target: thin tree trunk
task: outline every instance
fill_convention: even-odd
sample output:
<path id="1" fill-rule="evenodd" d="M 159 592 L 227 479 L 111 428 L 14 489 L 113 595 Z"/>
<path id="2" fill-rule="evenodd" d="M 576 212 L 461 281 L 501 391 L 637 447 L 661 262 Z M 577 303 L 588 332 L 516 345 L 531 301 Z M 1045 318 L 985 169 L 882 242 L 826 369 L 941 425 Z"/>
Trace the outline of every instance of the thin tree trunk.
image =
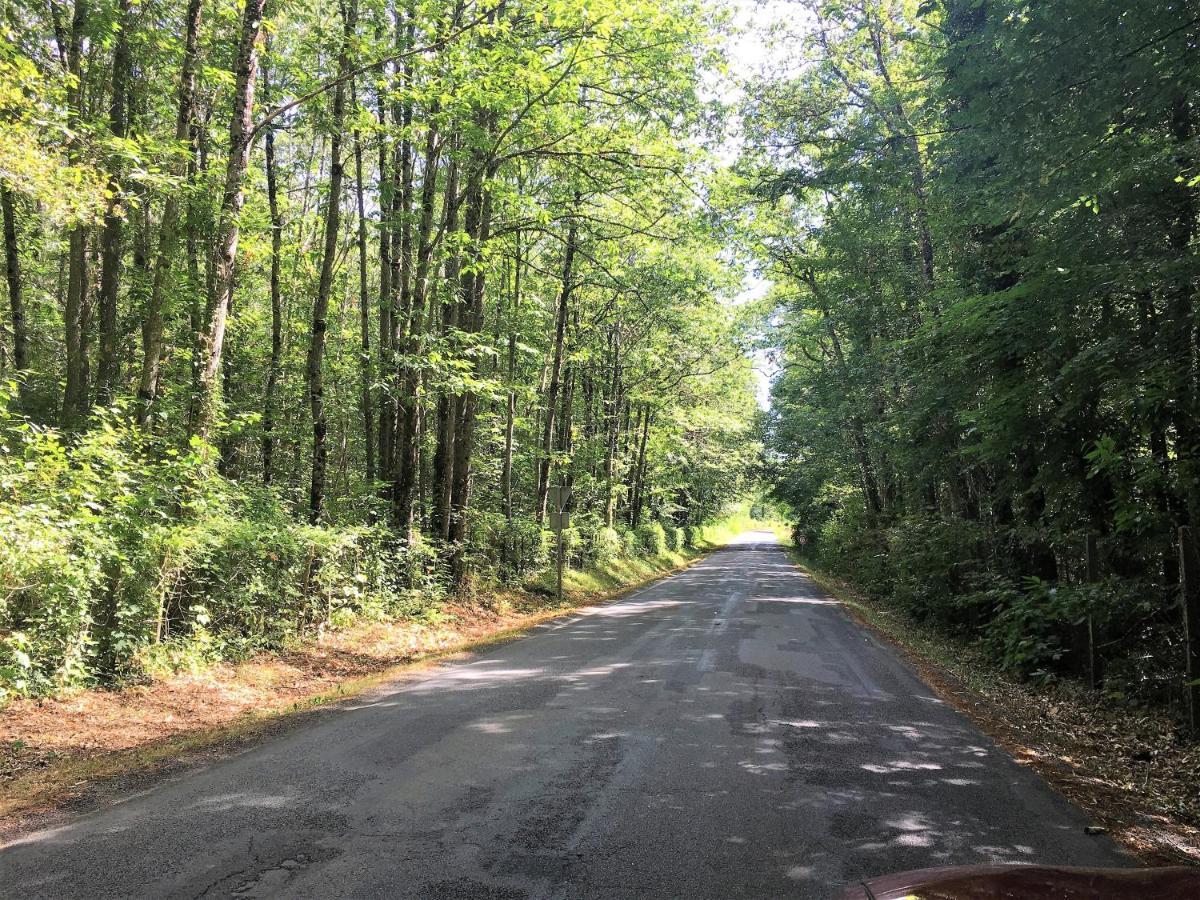
<path id="1" fill-rule="evenodd" d="M 165 294 L 167 280 L 177 248 L 180 212 L 179 191 L 169 189 L 164 204 L 156 258 L 153 265 L 150 292 L 142 325 L 142 366 L 139 380 L 137 421 L 143 426 L 147 423 L 154 403 L 159 393 L 158 382 L 163 347 Z M 184 185 L 188 182 L 193 166 L 191 135 L 194 106 L 198 55 L 198 37 L 202 11 L 202 0 L 189 0 L 185 18 L 185 34 L 183 60 L 181 65 L 175 137 L 176 143 L 188 145 L 188 158 L 184 166 Z"/>
<path id="2" fill-rule="evenodd" d="M 69 430 L 82 426 L 88 414 L 88 402 L 86 330 L 88 295 L 87 229 L 80 224 L 71 230 L 68 245 L 68 280 L 64 317 L 66 363 L 64 396 L 61 417 L 64 427 Z M 89 10 L 87 0 L 75 0 L 69 40 L 65 55 L 67 72 L 71 79 L 68 101 L 69 109 L 68 119 L 72 132 L 78 133 L 82 118 L 83 87 L 83 33 L 87 25 Z M 68 151 L 68 158 L 73 164 L 80 159 L 79 138 L 72 138 Z"/>
<path id="3" fill-rule="evenodd" d="M 321 520 L 324 508 L 327 453 L 327 419 L 325 410 L 323 368 L 329 302 L 336 259 L 340 215 L 343 172 L 341 149 L 345 102 L 345 84 L 340 81 L 333 91 L 330 152 L 330 174 L 324 232 L 324 243 L 317 295 L 313 307 L 310 343 L 306 363 L 306 373 L 313 436 L 309 518 L 315 523 Z M 343 7 L 343 35 L 338 64 L 339 79 L 349 71 L 349 54 L 357 17 L 357 3 L 352 0 L 347 8 Z"/>
<path id="4" fill-rule="evenodd" d="M 217 414 L 219 375 L 226 327 L 233 286 L 234 270 L 239 234 L 238 219 L 244 203 L 244 180 L 249 162 L 253 105 L 257 72 L 258 48 L 266 0 L 245 0 L 241 34 L 234 72 L 235 82 L 229 137 L 229 155 L 216 236 L 211 255 L 213 283 L 206 306 L 206 324 L 197 349 L 201 360 L 197 392 L 197 410 L 190 429 L 193 435 L 207 439 Z"/>
<path id="5" fill-rule="evenodd" d="M 635 472 L 634 497 L 631 512 L 631 525 L 636 528 L 640 524 L 645 498 L 645 480 L 647 468 L 647 456 L 646 452 L 652 416 L 651 410 L 647 407 L 642 418 L 642 429 Z"/>
<path id="6" fill-rule="evenodd" d="M 465 578 L 466 545 L 472 483 L 472 454 L 474 449 L 479 397 L 476 389 L 471 388 L 464 392 L 460 402 L 459 433 L 455 436 L 453 474 L 450 510 L 451 577 L 455 584 L 461 584 Z M 484 316 L 485 271 L 482 266 L 483 249 L 490 235 L 491 198 L 486 185 L 494 173 L 481 159 L 477 165 L 477 184 L 468 193 L 473 199 L 466 218 L 467 234 L 472 246 L 471 270 L 465 273 L 462 281 L 466 319 L 464 331 L 476 336 L 483 330 Z M 482 375 L 483 356 L 477 356 L 475 366 L 476 378 Z"/>
<path id="7" fill-rule="evenodd" d="M 562 376 L 564 343 L 573 283 L 573 269 L 577 237 L 577 222 L 573 217 L 568 229 L 556 317 L 555 334 L 548 392 L 545 399 L 545 415 L 543 426 L 535 512 L 536 521 L 540 526 L 545 519 L 551 469 L 555 420 L 555 412 L 558 402 Z"/>
<path id="8" fill-rule="evenodd" d="M 263 484 L 269 486 L 273 479 L 276 422 L 278 415 L 278 391 L 282 367 L 283 345 L 283 317 L 281 283 L 282 240 L 283 222 L 278 200 L 278 177 L 275 152 L 275 128 L 273 124 L 267 128 L 265 138 L 265 161 L 268 203 L 271 226 L 271 254 L 269 284 L 271 315 L 271 345 L 264 399 L 261 445 Z M 267 70 L 263 68 L 264 94 L 269 90 Z"/>
<path id="9" fill-rule="evenodd" d="M 114 174 L 109 183 L 110 194 L 101 235 L 101 268 L 98 298 L 99 316 L 99 353 L 97 377 L 97 405 L 108 407 L 114 400 L 120 375 L 118 298 L 122 255 L 124 216 L 122 209 L 122 183 L 119 175 Z M 128 98 L 130 67 L 129 40 L 132 4 L 131 0 L 120 0 L 112 68 L 112 87 L 109 128 L 112 137 L 119 140 L 126 136 L 128 129 Z M 115 158 L 112 162 L 114 170 L 120 167 Z"/>
<path id="10" fill-rule="evenodd" d="M 415 508 L 420 466 L 420 443 L 421 405 L 420 400 L 421 370 L 415 361 L 423 356 L 425 311 L 433 246 L 432 241 L 440 144 L 436 130 L 430 127 L 427 131 L 423 160 L 423 177 L 420 204 L 420 216 L 416 231 L 416 266 L 411 289 L 411 308 L 402 350 L 407 360 L 403 367 L 399 385 L 400 414 L 398 418 L 396 477 L 394 495 L 394 514 L 397 527 L 408 542 L 414 537 Z"/>
<path id="11" fill-rule="evenodd" d="M 622 402 L 621 385 L 621 324 L 619 318 L 612 335 L 611 343 L 613 358 L 610 396 L 606 412 L 606 438 L 605 476 L 606 492 L 605 515 L 605 526 L 610 528 L 614 527 L 616 508 L 615 474 L 620 424 L 620 411 Z"/>
<path id="12" fill-rule="evenodd" d="M 360 343 L 361 398 L 360 403 L 363 422 L 365 465 L 365 476 L 368 484 L 374 484 L 376 477 L 375 464 L 374 408 L 372 396 L 373 374 L 374 370 L 371 352 L 371 335 L 368 260 L 367 224 L 364 195 L 365 189 L 362 150 L 360 136 L 356 131 L 354 145 L 358 231 Z"/>
<path id="13" fill-rule="evenodd" d="M 449 510 L 454 454 L 455 423 L 457 419 L 457 398 L 452 394 L 444 393 L 438 398 L 436 442 L 431 482 L 431 532 L 440 540 L 447 541 L 449 537 Z M 443 232 L 452 236 L 458 229 L 458 164 L 451 156 L 446 177 Z M 457 290 L 450 289 L 443 300 L 441 331 L 444 338 L 456 327 L 458 319 L 459 295 Z M 459 251 L 455 249 L 448 255 L 444 267 L 446 285 L 456 285 L 459 279 L 460 269 Z"/>
<path id="14" fill-rule="evenodd" d="M 13 337 L 13 361 L 18 374 L 18 400 L 21 411 L 29 413 L 31 404 L 30 388 L 26 374 L 30 368 L 27 324 L 19 259 L 15 212 L 12 193 L 7 187 L 0 189 L 0 205 L 2 209 L 5 252 L 5 264 Z"/>
<path id="15" fill-rule="evenodd" d="M 507 349 L 507 367 L 506 378 L 508 386 L 505 419 L 503 458 L 501 472 L 501 495 L 506 522 L 511 525 L 514 517 L 512 480 L 516 402 L 516 347 L 517 343 L 516 318 L 520 309 L 522 278 L 522 258 L 521 233 L 518 229 L 514 236 L 515 252 L 514 270 Z"/>
<path id="16" fill-rule="evenodd" d="M 389 167 L 389 143 L 385 140 L 380 140 L 378 168 L 380 203 L 379 262 L 380 283 L 379 294 L 378 352 L 380 374 L 391 371 L 393 361 L 392 337 L 394 333 L 392 311 L 392 264 L 391 253 L 393 226 L 396 204 L 394 184 Z M 395 418 L 394 400 L 389 389 L 379 390 L 379 415 L 377 463 L 379 481 L 389 485 L 392 478 L 392 446 Z M 378 124 L 385 127 L 387 120 L 386 106 L 381 90 L 378 105 Z"/>

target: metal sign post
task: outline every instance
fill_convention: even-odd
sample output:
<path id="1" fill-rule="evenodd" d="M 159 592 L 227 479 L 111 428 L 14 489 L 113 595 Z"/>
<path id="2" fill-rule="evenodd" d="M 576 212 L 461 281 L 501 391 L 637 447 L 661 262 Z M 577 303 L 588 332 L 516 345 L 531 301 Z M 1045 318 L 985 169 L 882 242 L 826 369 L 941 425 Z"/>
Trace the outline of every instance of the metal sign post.
<path id="1" fill-rule="evenodd" d="M 563 599 L 563 585 L 565 562 L 564 531 L 570 527 L 568 507 L 570 499 L 570 489 L 563 485 L 550 485 L 548 496 L 548 511 L 550 528 L 556 532 L 556 563 L 557 571 L 556 594 L 557 600 L 561 603 Z"/>

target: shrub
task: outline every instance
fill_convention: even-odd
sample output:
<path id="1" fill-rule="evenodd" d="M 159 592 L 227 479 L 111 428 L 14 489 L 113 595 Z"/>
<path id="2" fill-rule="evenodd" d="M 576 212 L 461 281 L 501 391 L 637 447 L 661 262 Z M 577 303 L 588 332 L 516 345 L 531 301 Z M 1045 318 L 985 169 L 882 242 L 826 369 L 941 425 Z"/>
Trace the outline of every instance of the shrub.
<path id="1" fill-rule="evenodd" d="M 867 529 L 864 512 L 858 504 L 848 504 L 838 510 L 825 521 L 817 545 L 820 564 L 835 574 L 853 581 L 867 592 L 877 596 L 885 596 L 891 593 L 892 577 L 888 562 L 887 549 L 878 532 Z"/>
<path id="2" fill-rule="evenodd" d="M 914 516 L 902 520 L 887 532 L 888 558 L 893 579 L 892 589 L 895 599 L 920 619 L 932 620 L 941 626 L 953 628 L 977 627 L 981 620 L 982 611 L 977 604 L 962 602 L 963 596 L 969 592 L 981 574 L 984 539 L 979 525 L 960 520 L 951 521 L 931 516 Z"/>
<path id="3" fill-rule="evenodd" d="M 666 536 L 662 525 L 657 522 L 651 522 L 639 526 L 636 530 L 637 537 L 640 548 L 647 555 L 655 556 L 663 554 L 666 548 Z"/>
<path id="4" fill-rule="evenodd" d="M 435 599 L 438 574 L 430 548 L 421 544 L 405 547 L 384 527 L 317 527 L 297 524 L 276 497 L 259 489 L 241 488 L 217 474 L 210 451 L 199 445 L 186 453 L 155 444 L 146 433 L 114 415 L 101 419 L 71 444 L 56 434 L 0 414 L 0 577 L 0 701 L 8 694 L 37 694 L 127 676 L 167 663 L 231 657 L 265 647 L 278 647 L 302 632 L 357 615 L 387 615 L 417 610 Z"/>
<path id="5" fill-rule="evenodd" d="M 622 544 L 622 555 L 627 558 L 636 558 L 641 554 L 642 550 L 638 534 L 633 530 L 625 530 L 620 532 L 620 536 Z"/>
<path id="6" fill-rule="evenodd" d="M 694 525 L 688 525 L 683 528 L 684 542 L 684 546 L 689 549 L 697 549 L 701 540 L 703 539 L 703 529 Z"/>
<path id="7" fill-rule="evenodd" d="M 666 548 L 673 552 L 678 552 L 683 548 L 685 538 L 684 533 L 682 528 L 674 527 L 669 527 L 665 529 Z"/>
<path id="8" fill-rule="evenodd" d="M 587 563 L 595 565 L 606 565 L 616 560 L 622 553 L 623 547 L 622 536 L 615 529 L 599 526 L 585 533 Z"/>

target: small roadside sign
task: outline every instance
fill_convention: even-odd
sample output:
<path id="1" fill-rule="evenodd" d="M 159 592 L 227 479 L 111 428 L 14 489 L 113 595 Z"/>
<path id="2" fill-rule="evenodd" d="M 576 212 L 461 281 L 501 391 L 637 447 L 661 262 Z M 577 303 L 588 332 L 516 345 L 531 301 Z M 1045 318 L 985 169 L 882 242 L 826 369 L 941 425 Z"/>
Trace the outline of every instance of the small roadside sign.
<path id="1" fill-rule="evenodd" d="M 549 487 L 547 508 L 548 520 L 550 529 L 555 532 L 561 532 L 570 528 L 570 516 L 568 509 L 570 498 L 570 489 L 563 485 L 553 485 Z"/>

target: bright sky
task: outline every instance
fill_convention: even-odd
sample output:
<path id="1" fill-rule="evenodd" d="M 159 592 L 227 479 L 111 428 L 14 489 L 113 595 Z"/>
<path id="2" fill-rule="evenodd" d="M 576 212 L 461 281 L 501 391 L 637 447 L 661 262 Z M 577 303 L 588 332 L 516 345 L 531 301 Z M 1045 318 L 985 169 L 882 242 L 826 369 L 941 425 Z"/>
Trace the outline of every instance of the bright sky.
<path id="1" fill-rule="evenodd" d="M 769 40 L 769 33 L 774 25 L 794 23 L 800 10 L 797 4 L 781 0 L 726 0 L 733 13 L 736 31 L 726 48 L 729 67 L 729 78 L 716 89 L 726 103 L 736 103 L 744 93 L 742 83 L 786 61 L 786 48 Z M 760 408 L 767 409 L 770 404 L 770 382 L 776 368 L 766 351 L 757 351 L 752 356 L 757 383 L 756 394 Z M 735 302 L 740 304 L 761 298 L 770 289 L 770 283 L 751 272 L 746 275 L 741 292 Z M 739 155 L 742 139 L 739 129 L 735 123 L 720 153 L 724 162 L 732 162 Z"/>

